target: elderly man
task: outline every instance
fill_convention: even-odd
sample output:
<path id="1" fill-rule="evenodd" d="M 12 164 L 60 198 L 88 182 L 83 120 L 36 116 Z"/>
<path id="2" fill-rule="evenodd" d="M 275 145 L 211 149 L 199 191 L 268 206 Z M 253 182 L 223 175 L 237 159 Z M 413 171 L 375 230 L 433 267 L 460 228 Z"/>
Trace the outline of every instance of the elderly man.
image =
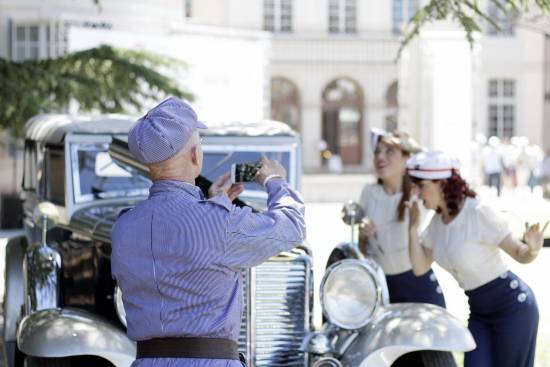
<path id="1" fill-rule="evenodd" d="M 241 270 L 259 264 L 282 251 L 290 249 L 303 242 L 305 231 L 303 202 L 299 194 L 291 189 L 285 180 L 286 171 L 278 162 L 264 159 L 256 180 L 264 186 L 268 194 L 268 209 L 262 213 L 254 213 L 249 207 L 239 208 L 230 203 L 243 191 L 242 185 L 231 184 L 229 174 L 220 177 L 209 190 L 209 198 L 205 199 L 201 191 L 194 183 L 201 170 L 203 157 L 198 129 L 206 129 L 189 105 L 173 97 L 155 107 L 136 123 L 128 135 L 128 147 L 138 160 L 148 165 L 153 182 L 148 199 L 120 216 L 112 229 L 112 272 L 122 291 L 128 326 L 127 331 L 129 337 L 137 342 L 137 358 L 132 366 L 210 366 L 243 366 L 236 349 L 243 307 Z"/>

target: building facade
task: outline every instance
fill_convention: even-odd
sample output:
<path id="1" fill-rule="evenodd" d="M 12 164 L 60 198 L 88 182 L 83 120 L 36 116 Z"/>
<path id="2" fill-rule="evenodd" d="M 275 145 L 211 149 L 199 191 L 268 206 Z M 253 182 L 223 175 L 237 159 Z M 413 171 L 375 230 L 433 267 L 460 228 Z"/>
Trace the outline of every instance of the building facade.
<path id="1" fill-rule="evenodd" d="M 440 147 L 457 141 L 449 131 L 462 134 L 456 148 L 468 143 L 476 134 L 506 138 L 516 135 L 528 137 L 531 142 L 550 149 L 550 130 L 543 122 L 549 119 L 548 96 L 548 46 L 544 32 L 505 16 L 488 2 L 479 2 L 497 22 L 499 30 L 487 23 L 471 50 L 455 26 L 423 31 L 418 40 L 412 43 L 404 58 L 396 59 L 404 27 L 421 4 L 421 0 L 384 0 L 380 1 L 350 0 L 225 0 L 101 1 L 100 9 L 91 1 L 0 0 L 0 56 L 18 59 L 55 56 L 66 51 L 62 29 L 69 24 L 135 32 L 159 32 L 176 23 L 206 25 L 267 32 L 271 39 L 269 71 L 271 82 L 266 92 L 270 95 L 272 118 L 285 121 L 300 131 L 303 137 L 303 165 L 306 171 L 338 170 L 342 166 L 345 171 L 363 171 L 372 169 L 369 130 L 373 127 L 407 130 L 422 143 L 431 147 Z M 454 51 L 463 66 L 438 68 Z"/>
<path id="2" fill-rule="evenodd" d="M 507 16 L 491 2 L 479 2 L 499 27 L 483 23 L 483 32 L 477 35 L 476 44 L 471 50 L 456 26 L 444 26 L 422 32 L 408 58 L 396 59 L 404 26 L 422 4 L 417 0 L 387 0 L 374 2 L 359 0 L 279 0 L 199 1 L 187 0 L 191 13 L 191 21 L 265 30 L 272 33 L 271 92 L 271 117 L 287 122 L 302 132 L 304 141 L 304 166 L 310 170 L 324 169 L 328 157 L 338 155 L 347 171 L 370 169 L 371 156 L 368 136 L 371 127 L 401 128 L 409 131 L 424 144 L 431 147 L 444 147 L 455 142 L 456 150 L 468 145 L 475 135 L 492 136 L 508 139 L 514 136 L 526 136 L 531 142 L 550 149 L 549 128 L 543 122 L 550 118 L 545 108 L 548 61 L 548 48 L 544 31 L 530 26 L 530 22 Z M 447 69 L 425 72 L 426 68 L 438 69 L 436 62 L 449 62 Z M 464 65 L 453 66 L 453 60 L 460 60 Z M 399 84 L 408 86 L 406 92 L 400 90 Z M 454 52 L 454 59 L 444 58 Z"/>

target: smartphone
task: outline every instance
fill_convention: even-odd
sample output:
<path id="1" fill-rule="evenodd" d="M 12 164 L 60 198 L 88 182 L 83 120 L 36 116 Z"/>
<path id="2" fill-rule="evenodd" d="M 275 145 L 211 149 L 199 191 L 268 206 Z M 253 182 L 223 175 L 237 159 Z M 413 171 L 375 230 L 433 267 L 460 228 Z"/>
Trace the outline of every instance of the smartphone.
<path id="1" fill-rule="evenodd" d="M 242 163 L 232 164 L 231 169 L 231 179 L 233 183 L 256 182 L 256 174 L 261 166 L 261 162 L 248 162 L 246 163 Z"/>

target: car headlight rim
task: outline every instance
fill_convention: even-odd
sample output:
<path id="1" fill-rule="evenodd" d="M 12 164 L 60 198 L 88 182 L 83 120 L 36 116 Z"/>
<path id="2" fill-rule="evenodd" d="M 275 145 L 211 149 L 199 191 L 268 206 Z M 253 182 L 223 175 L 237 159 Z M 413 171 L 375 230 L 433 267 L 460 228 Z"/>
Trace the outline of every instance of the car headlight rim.
<path id="1" fill-rule="evenodd" d="M 337 262 L 328 267 L 321 282 L 320 293 L 320 298 L 323 315 L 326 317 L 329 322 L 341 328 L 349 330 L 355 330 L 360 329 L 368 325 L 374 315 L 380 306 L 382 298 L 382 290 L 380 282 L 378 280 L 376 273 L 368 264 L 363 261 L 355 259 L 346 259 Z M 372 290 L 374 299 L 369 308 L 370 310 L 366 316 L 363 319 L 356 322 L 343 322 L 337 317 L 330 314 L 330 310 L 326 301 L 327 291 L 326 287 L 329 280 L 338 272 L 351 267 L 355 267 L 364 271 L 364 274 L 372 286 Z"/>

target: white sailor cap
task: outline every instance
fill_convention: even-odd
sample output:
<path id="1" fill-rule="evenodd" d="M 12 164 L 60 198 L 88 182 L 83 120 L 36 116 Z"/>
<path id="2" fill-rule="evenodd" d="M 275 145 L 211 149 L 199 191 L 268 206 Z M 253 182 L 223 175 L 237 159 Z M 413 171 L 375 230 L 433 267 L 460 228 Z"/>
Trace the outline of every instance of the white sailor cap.
<path id="1" fill-rule="evenodd" d="M 407 171 L 409 176 L 421 179 L 432 180 L 445 179 L 451 177 L 453 171 L 459 173 L 460 162 L 456 159 L 441 151 L 435 150 L 430 150 L 432 151 L 423 152 L 413 155 L 407 162 Z"/>

